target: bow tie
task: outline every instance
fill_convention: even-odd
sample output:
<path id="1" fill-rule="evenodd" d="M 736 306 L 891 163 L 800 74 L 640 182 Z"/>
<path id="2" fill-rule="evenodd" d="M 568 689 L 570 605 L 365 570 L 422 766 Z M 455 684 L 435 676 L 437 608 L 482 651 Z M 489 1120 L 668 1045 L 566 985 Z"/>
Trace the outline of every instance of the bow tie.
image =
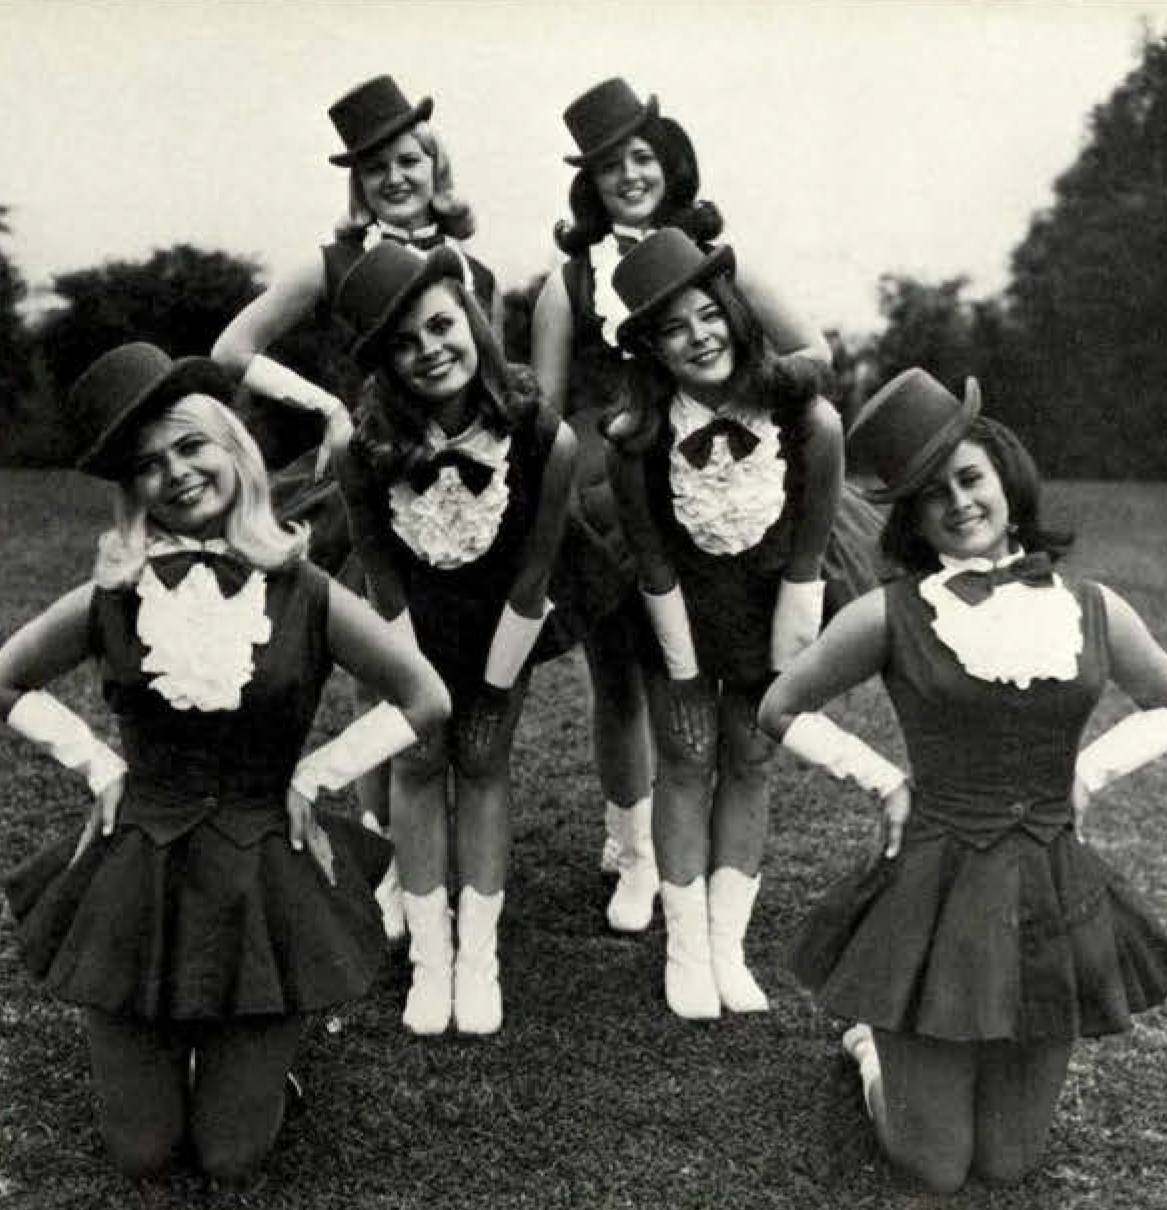
<path id="1" fill-rule="evenodd" d="M 678 448 L 691 465 L 699 469 L 707 465 L 711 456 L 714 437 L 722 436 L 726 438 L 729 450 L 735 461 L 747 456 L 758 446 L 760 440 L 748 427 L 728 417 L 718 417 L 695 431 L 678 443 Z"/>
<path id="2" fill-rule="evenodd" d="M 224 597 L 232 597 L 242 590 L 255 569 L 233 553 L 223 553 L 204 550 L 179 550 L 150 556 L 149 563 L 155 574 L 168 590 L 173 590 L 183 581 L 195 563 L 201 563 L 209 567 L 213 573 Z"/>
<path id="3" fill-rule="evenodd" d="M 424 494 L 436 481 L 442 467 L 453 466 L 464 485 L 473 495 L 480 495 L 493 480 L 495 469 L 455 449 L 445 449 L 432 458 L 421 463 L 412 470 L 407 477 L 409 484 L 418 495 Z"/>
<path id="4" fill-rule="evenodd" d="M 423 252 L 427 252 L 444 244 L 446 239 L 435 224 L 412 231 L 383 224 L 378 227 L 383 239 L 390 239 L 397 243 Z"/>
<path id="5" fill-rule="evenodd" d="M 635 237 L 616 234 L 615 237 L 617 249 L 622 257 L 635 247 L 640 241 Z"/>
<path id="6" fill-rule="evenodd" d="M 987 600 L 998 586 L 1014 582 L 1036 587 L 1052 585 L 1053 580 L 1052 563 L 1047 553 L 1037 551 L 1004 566 L 982 571 L 974 570 L 963 571 L 946 581 L 946 587 L 967 604 L 977 605 Z"/>

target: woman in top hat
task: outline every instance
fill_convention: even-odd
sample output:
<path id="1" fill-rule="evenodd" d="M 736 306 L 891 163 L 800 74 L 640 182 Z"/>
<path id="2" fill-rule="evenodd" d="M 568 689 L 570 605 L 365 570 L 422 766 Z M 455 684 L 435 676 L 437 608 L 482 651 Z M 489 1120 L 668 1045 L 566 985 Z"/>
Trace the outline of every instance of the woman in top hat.
<path id="1" fill-rule="evenodd" d="M 766 996 L 744 963 L 742 943 L 759 885 L 767 806 L 766 764 L 775 746 L 755 725 L 756 706 L 769 677 L 817 634 L 823 596 L 822 567 L 842 483 L 842 434 L 837 414 L 767 341 L 757 318 L 734 285 L 734 251 L 724 246 L 706 254 L 680 230 L 668 227 L 639 242 L 617 265 L 613 283 L 628 312 L 617 331 L 621 345 L 634 356 L 623 407 L 606 427 L 613 446 L 610 474 L 625 531 L 637 561 L 641 591 L 652 629 L 639 643 L 659 765 L 653 800 L 653 830 L 668 937 L 665 983 L 668 1005 L 681 1016 L 699 1018 L 768 1008 Z"/>
<path id="2" fill-rule="evenodd" d="M 971 1172 L 991 1182 L 1017 1182 L 1039 1162 L 1075 1038 L 1126 1030 L 1132 1015 L 1167 996 L 1167 937 L 1134 891 L 1075 833 L 1075 811 L 1105 782 L 1167 749 L 1167 656 L 1124 600 L 1096 583 L 1072 583 L 1053 570 L 1065 542 L 1040 522 L 1038 474 L 1028 453 L 1007 427 L 981 416 L 975 379 L 960 401 L 922 370 L 912 368 L 891 381 L 864 406 L 851 429 L 850 446 L 885 482 L 879 498 L 892 502 L 883 545 L 906 574 L 847 606 L 770 688 L 760 708 L 761 725 L 793 751 L 881 795 L 891 831 L 885 854 L 834 888 L 804 926 L 793 951 L 793 969 L 832 1013 L 863 1022 L 846 1033 L 843 1044 L 857 1060 L 877 1134 L 890 1157 L 935 1190 L 955 1191 Z M 903 730 L 912 771 L 910 794 L 903 772 L 813 710 L 876 673 L 882 676 Z M 1110 678 L 1143 708 L 1078 755 L 1081 731 Z"/>
<path id="3" fill-rule="evenodd" d="M 365 249 L 382 240 L 423 252 L 439 246 L 451 248 L 475 297 L 501 331 L 502 304 L 490 269 L 463 251 L 460 242 L 474 234 L 474 219 L 469 206 L 455 194 L 450 160 L 429 121 L 434 107 L 430 96 L 411 105 L 391 76 L 378 76 L 352 89 L 331 106 L 328 113 L 346 149 L 329 157 L 332 163 L 348 170 L 348 209 L 333 241 L 274 282 L 233 320 L 216 342 L 211 356 L 254 393 L 326 417 L 324 436 L 317 454 L 308 453 L 276 474 L 273 484 L 277 513 L 284 520 L 311 523 L 310 558 L 351 585 L 360 586 L 360 568 L 346 561 L 350 553 L 345 513 L 333 482 L 321 482 L 330 449 L 342 447 L 353 433 L 349 412 L 339 399 L 270 356 L 269 347 L 321 308 L 331 317 L 337 286 Z M 376 770 L 358 784 L 366 821 L 388 822 L 388 770 Z M 386 928 L 391 936 L 401 933 L 393 904 L 387 899 Z"/>
<path id="4" fill-rule="evenodd" d="M 612 286 L 612 273 L 623 254 L 654 229 L 676 226 L 704 246 L 721 234 L 722 218 L 713 203 L 698 199 L 698 161 L 686 132 L 675 120 L 660 114 L 656 96 L 643 103 L 624 79 L 613 77 L 588 90 L 568 105 L 563 118 L 579 149 L 565 160 L 578 170 L 568 193 L 573 222 L 557 226 L 554 239 L 569 261 L 547 278 L 535 308 L 532 333 L 533 364 L 546 396 L 570 422 L 582 444 L 576 512 L 602 536 L 620 559 L 613 562 L 611 596 L 623 603 L 584 640 L 594 693 L 593 725 L 596 763 L 606 801 L 604 867 L 620 875 L 608 911 L 609 924 L 619 931 L 640 931 L 648 926 L 658 885 L 651 835 L 652 759 L 640 662 L 634 642 L 636 609 L 632 562 L 620 540 L 604 470 L 603 444 L 597 433 L 598 419 L 612 402 L 624 369 L 615 334 L 626 310 Z M 825 340 L 768 290 L 755 282 L 744 285 L 778 352 L 805 354 L 797 370 L 810 381 L 828 368 L 830 359 Z"/>
<path id="5" fill-rule="evenodd" d="M 94 803 L 85 831 L 34 856 L 8 876 L 5 883 L 28 965 L 59 997 L 83 1007 L 104 1140 L 117 1165 L 134 1176 L 155 1172 L 188 1146 L 206 1173 L 229 1181 L 247 1178 L 269 1150 L 284 1112 L 284 1084 L 306 1014 L 366 993 L 384 957 L 381 924 L 372 889 L 390 859 L 388 843 L 343 819 L 317 818 L 312 805 L 321 787 L 333 790 L 442 723 L 450 709 L 445 687 L 408 634 L 305 561 L 305 534 L 276 524 L 255 442 L 227 407 L 231 384 L 209 358 L 174 361 L 152 345 L 134 342 L 101 356 L 74 385 L 68 405 L 87 441 L 80 468 L 117 484 L 117 526 L 101 539 L 93 581 L 72 590 L 0 647 L 0 707 L 10 727 L 86 778 Z M 324 684 L 334 661 L 377 688 L 382 704 L 323 747 L 300 756 Z M 97 661 L 125 754 L 120 758 L 42 686 L 91 657 Z"/>
<path id="6" fill-rule="evenodd" d="M 544 406 L 530 371 L 508 366 L 483 313 L 464 284 L 454 252 L 440 247 L 424 258 L 386 241 L 360 259 L 340 286 L 337 309 L 359 334 L 353 356 L 370 372 L 357 414 L 357 430 L 347 450 L 337 455 L 337 473 L 349 512 L 355 550 L 365 569 L 373 602 L 393 626 L 416 630 L 421 648 L 439 668 L 453 696 L 453 717 L 444 732 L 393 762 L 391 808 L 414 974 L 402 1020 L 416 1034 L 441 1034 L 452 1019 L 462 1033 L 494 1033 L 503 1021 L 496 948 L 508 853 L 509 753 L 527 685 L 530 658 L 557 654 L 554 623 L 544 629 L 552 564 L 562 535 L 576 451 L 572 431 Z M 451 864 L 459 876 L 456 961 L 446 885 Z M 453 771 L 455 862 L 447 854 L 446 796 Z"/>

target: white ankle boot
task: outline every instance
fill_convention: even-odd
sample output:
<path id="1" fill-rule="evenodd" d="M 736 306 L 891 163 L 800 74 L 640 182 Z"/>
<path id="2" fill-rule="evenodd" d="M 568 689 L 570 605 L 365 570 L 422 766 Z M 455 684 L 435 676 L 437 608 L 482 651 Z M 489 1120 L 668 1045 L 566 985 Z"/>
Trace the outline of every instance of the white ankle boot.
<path id="1" fill-rule="evenodd" d="M 624 811 L 611 801 L 606 801 L 604 817 L 605 831 L 600 860 L 600 869 L 603 874 L 618 874 L 618 859 L 623 846 L 623 825 Z"/>
<path id="2" fill-rule="evenodd" d="M 647 929 L 651 921 L 654 901 L 660 887 L 652 838 L 652 804 L 650 798 L 643 798 L 627 809 L 616 809 L 621 816 L 622 844 L 617 863 L 619 879 L 607 910 L 608 923 L 613 930 L 625 932 L 638 932 Z"/>
<path id="3" fill-rule="evenodd" d="M 498 976 L 497 945 L 497 927 L 503 903 L 503 891 L 484 896 L 470 886 L 465 886 L 460 893 L 458 915 L 458 948 L 454 971 L 454 1020 L 459 1033 L 490 1034 L 498 1031 L 502 1022 L 502 999 Z"/>
<path id="4" fill-rule="evenodd" d="M 446 888 L 442 884 L 425 895 L 402 894 L 404 912 L 411 936 L 409 956 L 413 966 L 413 976 L 402 1019 L 404 1026 L 415 1034 L 430 1035 L 443 1033 L 449 1025 L 452 1007 L 453 977 L 453 948 L 451 919 Z"/>
<path id="5" fill-rule="evenodd" d="M 665 981 L 666 999 L 670 1009 L 679 1016 L 691 1019 L 710 1019 L 720 1016 L 720 1000 L 712 969 L 709 941 L 707 900 L 705 878 L 698 877 L 684 887 L 662 881 L 660 888 L 667 930 Z"/>
<path id="6" fill-rule="evenodd" d="M 710 878 L 708 899 L 710 943 L 713 973 L 722 1005 L 733 1012 L 761 1012 L 769 1009 L 768 999 L 744 962 L 743 940 L 760 884 L 760 876 L 749 877 L 735 868 L 727 866 L 716 869 Z"/>
<path id="7" fill-rule="evenodd" d="M 399 878 L 396 857 L 394 857 L 374 892 L 374 896 L 380 908 L 384 933 L 388 942 L 397 942 L 406 936 L 406 924 L 403 900 L 403 892 Z"/>

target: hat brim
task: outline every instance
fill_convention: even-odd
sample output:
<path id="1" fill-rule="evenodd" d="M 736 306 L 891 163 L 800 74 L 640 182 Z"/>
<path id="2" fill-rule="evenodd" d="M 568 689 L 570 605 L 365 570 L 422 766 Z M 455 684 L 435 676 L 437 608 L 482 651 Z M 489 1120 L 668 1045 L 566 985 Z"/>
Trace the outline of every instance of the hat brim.
<path id="1" fill-rule="evenodd" d="M 377 318 L 371 328 L 352 345 L 352 356 L 364 370 L 376 361 L 377 349 L 387 329 L 404 309 L 422 290 L 440 280 L 447 279 L 464 280 L 462 261 L 457 252 L 447 245 L 431 250 L 419 264 L 417 273 L 397 292 Z M 338 295 L 345 285 L 342 279 Z"/>
<path id="2" fill-rule="evenodd" d="M 175 401 L 191 394 L 207 394 L 225 404 L 230 404 L 234 393 L 233 384 L 219 365 L 209 358 L 192 356 L 177 360 L 170 369 L 144 385 L 107 426 L 92 445 L 76 459 L 76 468 L 94 476 L 117 482 L 123 477 L 127 458 L 130 452 L 125 445 L 133 431 Z"/>
<path id="3" fill-rule="evenodd" d="M 861 494 L 872 503 L 883 504 L 910 496 L 920 488 L 952 452 L 965 436 L 980 412 L 982 398 L 978 380 L 971 376 L 966 379 L 963 399 L 959 409 L 923 446 L 909 464 L 900 480 L 893 486 L 860 488 Z"/>
<path id="4" fill-rule="evenodd" d="M 564 162 L 573 167 L 582 167 L 590 165 L 604 156 L 621 142 L 632 135 L 644 125 L 646 121 L 659 115 L 659 103 L 656 94 L 651 94 L 645 103 L 642 111 L 637 117 L 613 131 L 608 137 L 585 152 L 564 156 Z"/>
<path id="5" fill-rule="evenodd" d="M 337 166 L 350 167 L 360 159 L 404 131 L 409 129 L 421 122 L 430 120 L 433 110 L 433 101 L 431 97 L 423 97 L 418 104 L 388 120 L 380 126 L 358 146 L 348 149 L 344 152 L 328 156 L 330 162 Z"/>
<path id="6" fill-rule="evenodd" d="M 736 268 L 735 255 L 731 246 L 723 245 L 716 248 L 688 272 L 675 279 L 628 315 L 617 327 L 617 342 L 625 348 L 657 310 L 683 290 L 724 272 L 732 275 Z"/>

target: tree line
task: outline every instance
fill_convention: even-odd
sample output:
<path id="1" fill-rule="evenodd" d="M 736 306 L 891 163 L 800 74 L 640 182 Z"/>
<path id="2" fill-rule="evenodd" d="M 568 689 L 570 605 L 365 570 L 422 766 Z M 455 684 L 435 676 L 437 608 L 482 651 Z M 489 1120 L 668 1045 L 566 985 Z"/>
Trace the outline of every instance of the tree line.
<path id="1" fill-rule="evenodd" d="M 878 384 L 909 365 L 922 365 L 959 392 L 966 374 L 979 377 L 989 413 L 1014 427 L 1030 445 L 1046 473 L 1060 477 L 1159 478 L 1167 464 L 1167 81 L 1167 39 L 1145 36 L 1134 69 L 1088 117 L 1080 153 L 1054 184 L 1052 203 L 1032 215 L 1027 232 L 1011 256 L 1009 281 L 1000 295 L 974 300 L 964 276 L 933 283 L 889 273 L 877 283 L 882 329 L 856 342 L 831 332 L 836 355 L 837 401 L 849 417 Z M 259 264 L 247 259 L 182 244 L 155 252 L 144 261 L 118 261 L 55 276 L 51 290 L 61 304 L 29 324 L 21 318 L 27 287 L 3 244 L 14 216 L 0 205 L 0 414 L 4 422 L 0 462 L 42 464 L 69 462 L 71 429 L 60 403 L 76 375 L 99 353 L 128 339 L 150 339 L 177 356 L 206 352 L 229 319 L 263 288 Z M 338 393 L 352 392 L 354 372 L 335 329 L 321 316 L 304 324 L 275 350 L 277 356 Z M 265 451 L 276 464 L 313 439 L 312 417 L 266 429 L 261 404 L 242 399 L 264 436 Z M 521 361 L 528 353 L 530 309 L 541 278 L 506 294 L 508 352 Z"/>

